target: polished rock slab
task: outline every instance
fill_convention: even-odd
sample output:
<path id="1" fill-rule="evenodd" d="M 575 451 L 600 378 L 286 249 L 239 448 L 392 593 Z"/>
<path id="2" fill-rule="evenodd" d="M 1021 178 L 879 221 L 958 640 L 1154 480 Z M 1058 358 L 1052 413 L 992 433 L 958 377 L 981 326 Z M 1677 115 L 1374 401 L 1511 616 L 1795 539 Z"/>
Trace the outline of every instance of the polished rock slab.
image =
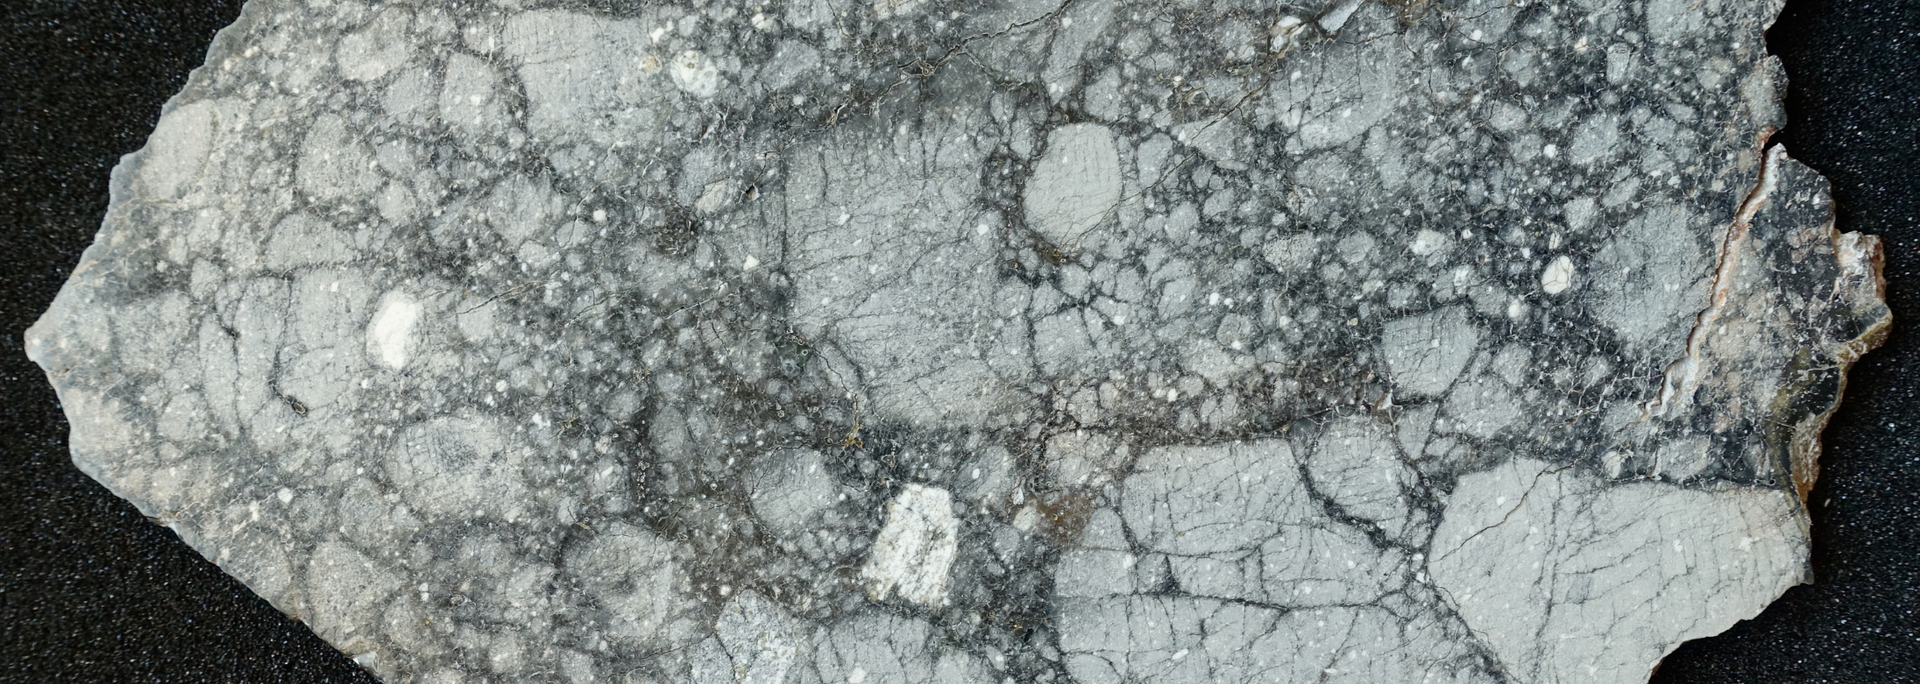
<path id="1" fill-rule="evenodd" d="M 253 3 L 220 38 L 147 145 L 118 168 L 107 226 L 28 343 L 62 394 L 77 464 L 388 681 L 1639 681 L 1679 641 L 1719 632 L 1807 577 L 1805 493 L 1817 472 L 1818 436 L 1852 362 L 1884 334 L 1876 239 L 1834 232 L 1823 180 L 1763 141 L 1781 121 L 1782 76 L 1759 40 L 1775 4 L 1379 2 L 1229 6 L 1081 2 L 953 6 L 894 1 L 610 9 L 586 5 Z"/>

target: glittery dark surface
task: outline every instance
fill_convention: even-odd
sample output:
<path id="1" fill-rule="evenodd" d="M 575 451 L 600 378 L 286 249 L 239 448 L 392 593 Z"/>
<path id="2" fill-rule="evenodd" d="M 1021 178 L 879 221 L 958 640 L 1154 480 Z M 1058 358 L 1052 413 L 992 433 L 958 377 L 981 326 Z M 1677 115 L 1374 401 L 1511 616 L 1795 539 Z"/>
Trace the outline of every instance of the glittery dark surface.
<path id="1" fill-rule="evenodd" d="M 0 362 L 6 380 L 0 432 L 6 436 L 0 502 L 0 681 L 366 681 L 351 663 L 83 475 L 68 462 L 62 414 L 40 372 L 20 353 L 20 333 L 45 308 L 97 228 L 106 203 L 107 173 L 119 156 L 142 145 L 163 102 L 203 58 L 206 41 L 238 12 L 238 3 L 204 3 L 190 10 L 152 3 L 99 1 L 5 9 L 0 150 L 5 180 L 0 205 L 0 281 L 5 283 Z M 1855 367 L 1845 404 L 1829 429 L 1821 484 L 1813 491 L 1816 585 L 1795 588 L 1765 613 L 1719 637 L 1687 645 L 1667 660 L 1655 682 L 1892 682 L 1920 680 L 1920 623 L 1912 597 L 1920 591 L 1920 516 L 1913 510 L 1920 479 L 1915 344 L 1899 322 L 1886 345 Z M 1899 321 L 1915 320 L 1916 257 L 1920 257 L 1920 192 L 1914 172 L 1920 125 L 1920 8 L 1909 2 L 1791 1 L 1769 39 L 1794 82 L 1788 93 L 1789 128 L 1778 140 L 1833 181 L 1842 229 L 1881 235 L 1887 244 L 1889 299 Z"/>

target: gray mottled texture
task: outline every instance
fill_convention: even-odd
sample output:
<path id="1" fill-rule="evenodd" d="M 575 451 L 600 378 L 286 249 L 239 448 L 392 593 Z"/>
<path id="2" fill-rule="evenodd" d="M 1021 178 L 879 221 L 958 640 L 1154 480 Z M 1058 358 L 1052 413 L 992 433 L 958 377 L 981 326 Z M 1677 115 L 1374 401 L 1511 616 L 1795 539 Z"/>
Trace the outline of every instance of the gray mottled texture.
<path id="1" fill-rule="evenodd" d="M 1639 682 L 1680 641 L 1721 631 L 1807 577 L 1806 493 L 1846 368 L 1885 333 L 1875 238 L 1834 232 L 1823 180 L 1764 141 L 1781 122 L 1782 75 L 1760 38 L 1778 3 L 1722 0 L 1309 0 L 1299 3 L 806 1 L 645 7 L 541 0 L 473 3 L 254 0 L 167 109 L 148 145 L 117 168 L 108 222 L 27 344 L 65 403 L 75 463 L 389 682 L 753 682 L 757 684 L 1077 682 Z"/>

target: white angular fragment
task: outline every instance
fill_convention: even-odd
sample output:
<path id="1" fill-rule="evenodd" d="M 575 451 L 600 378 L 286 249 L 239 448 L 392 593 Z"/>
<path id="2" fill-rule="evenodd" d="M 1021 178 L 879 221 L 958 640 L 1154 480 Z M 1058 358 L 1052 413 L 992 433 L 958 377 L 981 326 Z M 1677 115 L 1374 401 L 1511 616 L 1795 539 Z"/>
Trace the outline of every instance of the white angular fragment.
<path id="1" fill-rule="evenodd" d="M 1365 1 L 1363 0 L 1343 0 L 1322 16 L 1317 22 L 1321 29 L 1330 34 L 1337 33 Z"/>
<path id="2" fill-rule="evenodd" d="M 945 598 L 950 567 L 956 554 L 958 525 L 953 513 L 950 495 L 943 489 L 908 483 L 888 504 L 885 524 L 873 545 L 868 559 L 861 571 L 870 599 L 881 601 L 896 593 L 903 598 L 927 606 L 941 605 Z"/>
<path id="3" fill-rule="evenodd" d="M 422 313 L 422 306 L 404 292 L 396 290 L 385 295 L 367 328 L 367 348 L 369 353 L 388 368 L 400 370 L 406 363 L 413 330 Z"/>
<path id="4" fill-rule="evenodd" d="M 1565 254 L 1557 257 L 1546 266 L 1541 275 L 1541 288 L 1547 295 L 1556 295 L 1566 290 L 1571 286 L 1574 273 L 1574 266 L 1570 258 Z"/>

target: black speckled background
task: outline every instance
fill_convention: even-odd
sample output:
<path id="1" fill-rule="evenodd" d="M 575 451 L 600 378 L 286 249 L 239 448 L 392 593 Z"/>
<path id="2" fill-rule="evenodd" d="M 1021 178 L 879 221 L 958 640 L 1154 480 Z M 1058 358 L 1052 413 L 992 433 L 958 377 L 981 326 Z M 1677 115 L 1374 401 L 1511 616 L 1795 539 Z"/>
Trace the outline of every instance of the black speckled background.
<path id="1" fill-rule="evenodd" d="M 239 1 L 161 2 L 134 0 L 4 0 L 0 9 L 0 682 L 371 682 L 353 664 L 71 466 L 66 450 L 66 426 L 50 386 L 22 353 L 21 334 L 46 307 L 100 224 L 107 198 L 107 174 L 120 155 L 142 146 L 164 102 L 200 62 L 213 33 L 238 15 Z M 1920 324 L 1920 0 L 1791 0 L 1768 39 L 1792 78 L 1787 101 L 1790 127 L 1776 139 L 1832 180 L 1843 229 L 1882 235 L 1896 326 L 1887 344 L 1854 368 L 1846 402 L 1829 428 L 1821 481 L 1813 493 L 1816 585 L 1795 588 L 1761 615 L 1716 638 L 1686 644 L 1664 663 L 1654 682 L 1830 682 L 1835 684 L 1920 682 L 1920 342 L 1909 326 Z"/>

